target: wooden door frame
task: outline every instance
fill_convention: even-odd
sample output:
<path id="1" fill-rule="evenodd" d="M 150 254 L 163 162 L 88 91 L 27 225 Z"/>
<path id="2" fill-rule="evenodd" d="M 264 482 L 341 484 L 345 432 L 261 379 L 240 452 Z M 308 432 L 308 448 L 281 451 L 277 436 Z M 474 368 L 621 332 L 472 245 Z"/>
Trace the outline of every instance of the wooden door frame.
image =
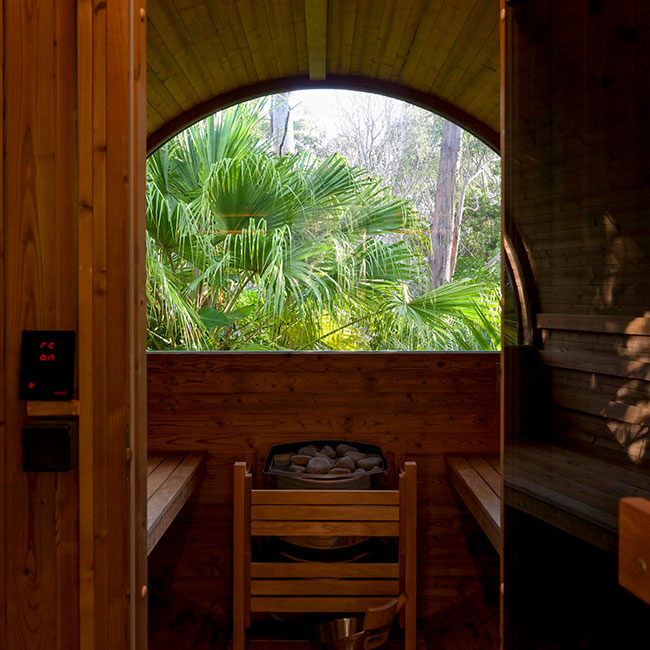
<path id="1" fill-rule="evenodd" d="M 140 650 L 147 647 L 146 456 L 145 179 L 146 114 L 146 17 L 144 0 L 78 0 L 77 7 L 77 135 L 78 148 L 79 300 L 78 356 L 80 413 L 79 418 L 79 557 L 80 647 L 84 650 L 111 650 L 118 647 Z"/>

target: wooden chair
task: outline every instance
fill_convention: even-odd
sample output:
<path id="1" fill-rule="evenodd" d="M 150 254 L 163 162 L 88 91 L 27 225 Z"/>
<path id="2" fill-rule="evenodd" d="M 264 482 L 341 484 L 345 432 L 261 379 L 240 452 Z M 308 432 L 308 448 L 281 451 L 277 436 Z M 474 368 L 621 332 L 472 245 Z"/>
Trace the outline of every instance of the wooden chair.
<path id="1" fill-rule="evenodd" d="M 416 650 L 416 564 L 417 472 L 415 462 L 406 462 L 399 476 L 399 490 L 282 490 L 252 489 L 252 477 L 243 461 L 234 465 L 233 600 L 233 650 L 244 650 L 246 645 L 246 628 L 250 626 L 251 612 L 365 612 L 403 594 L 409 597 L 399 619 L 404 631 L 404 650 Z M 338 536 L 398 537 L 398 560 L 393 563 L 329 562 L 251 562 L 251 538 L 257 536 Z"/>

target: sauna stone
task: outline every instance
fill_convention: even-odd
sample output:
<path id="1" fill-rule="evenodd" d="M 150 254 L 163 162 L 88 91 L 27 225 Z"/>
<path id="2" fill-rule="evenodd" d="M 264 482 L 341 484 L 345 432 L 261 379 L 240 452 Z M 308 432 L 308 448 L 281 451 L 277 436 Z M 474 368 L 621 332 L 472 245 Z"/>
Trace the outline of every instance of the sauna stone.
<path id="1" fill-rule="evenodd" d="M 306 446 L 308 447 L 303 447 L 299 449 L 298 454 L 300 455 L 304 455 L 312 457 L 314 457 L 316 453 L 318 453 L 318 449 L 312 446 Z"/>
<path id="2" fill-rule="evenodd" d="M 300 454 L 291 456 L 291 465 L 307 465 L 312 458 L 312 456 L 303 454 Z"/>
<path id="3" fill-rule="evenodd" d="M 288 467 L 289 471 L 297 473 L 302 473 L 306 472 L 307 467 L 300 465 L 293 464 Z"/>
<path id="4" fill-rule="evenodd" d="M 353 472 L 356 473 L 365 473 L 365 469 L 364 471 L 362 468 L 358 468 Z"/>
<path id="5" fill-rule="evenodd" d="M 330 446 L 326 445 L 322 448 L 321 452 L 326 455 L 330 458 L 336 458 L 336 453 L 334 449 Z"/>
<path id="6" fill-rule="evenodd" d="M 359 468 L 364 470 L 369 471 L 381 465 L 381 459 L 377 457 L 368 457 L 359 460 L 357 464 Z"/>
<path id="7" fill-rule="evenodd" d="M 331 474 L 348 474 L 353 472 L 349 469 L 350 468 L 338 466 L 331 469 L 330 469 L 328 473 Z"/>
<path id="8" fill-rule="evenodd" d="M 361 452 L 357 452 L 349 451 L 344 454 L 344 457 L 350 457 L 355 464 L 356 465 L 358 465 L 358 463 L 361 459 L 365 459 L 367 456 L 367 454 Z"/>
<path id="9" fill-rule="evenodd" d="M 327 473 L 332 466 L 331 460 L 323 458 L 317 458 L 315 457 L 310 459 L 307 465 L 307 473 L 316 474 L 322 474 Z"/>
<path id="10" fill-rule="evenodd" d="M 331 465 L 333 462 L 333 460 L 327 455 L 319 451 L 313 456 L 316 458 L 322 458 L 326 459 Z"/>
<path id="11" fill-rule="evenodd" d="M 335 464 L 335 468 L 345 468 L 351 472 L 355 470 L 355 464 L 353 459 L 347 456 L 337 459 Z"/>
<path id="12" fill-rule="evenodd" d="M 360 451 L 356 448 L 352 446 L 342 443 L 337 446 L 336 451 L 337 456 L 342 457 L 346 455 L 346 452 L 356 452 Z"/>

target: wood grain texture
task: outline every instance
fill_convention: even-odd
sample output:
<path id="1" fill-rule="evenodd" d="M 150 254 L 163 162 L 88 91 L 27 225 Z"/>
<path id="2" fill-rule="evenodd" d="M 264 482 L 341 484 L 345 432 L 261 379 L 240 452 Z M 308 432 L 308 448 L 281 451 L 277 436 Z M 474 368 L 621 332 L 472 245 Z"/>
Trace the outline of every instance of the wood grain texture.
<path id="1" fill-rule="evenodd" d="M 398 606 L 396 598 L 378 605 L 376 597 L 398 596 L 400 603 L 411 602 L 411 609 L 404 618 L 404 650 L 416 650 L 416 600 L 417 532 L 416 528 L 417 488 L 417 465 L 407 460 L 399 474 L 399 522 L 394 522 L 393 508 L 383 508 L 387 524 L 395 527 L 395 531 L 385 530 L 384 535 L 399 536 L 399 547 L 396 565 L 355 562 L 353 572 L 347 567 L 347 577 L 343 579 L 339 576 L 320 577 L 318 571 L 322 571 L 323 564 L 319 563 L 308 578 L 295 579 L 291 572 L 293 567 L 280 557 L 276 559 L 278 569 L 288 569 L 288 573 L 278 574 L 273 578 L 251 578 L 260 564 L 251 565 L 251 555 L 245 550 L 251 537 L 263 535 L 282 536 L 296 532 L 311 534 L 312 530 L 326 534 L 365 535 L 374 533 L 368 526 L 379 527 L 379 522 L 352 522 L 349 514 L 338 517 L 337 528 L 315 528 L 314 524 L 303 520 L 259 522 L 277 525 L 266 531 L 257 529 L 249 505 L 252 500 L 252 475 L 246 472 L 246 463 L 236 462 L 233 468 L 233 531 L 233 650 L 242 650 L 246 645 L 246 628 L 251 627 L 246 611 L 257 612 L 321 612 L 341 611 L 353 613 L 372 607 L 375 611 L 368 611 L 364 619 L 364 630 L 387 624 L 378 622 L 385 616 L 393 618 L 386 608 Z M 315 509 L 322 508 L 321 501 L 322 491 L 304 489 L 295 491 L 299 503 L 311 503 Z M 337 505 L 339 512 L 353 513 L 360 508 L 352 503 Z M 263 567 L 267 572 L 271 564 L 264 563 Z M 339 574 L 341 564 L 334 567 Z M 304 565 L 297 567 L 299 575 Z M 398 568 L 398 577 L 393 571 Z M 269 490 L 261 490 L 266 495 Z"/>
<path id="2" fill-rule="evenodd" d="M 75 417 L 79 415 L 79 403 L 77 399 L 64 402 L 50 402 L 32 401 L 26 402 L 26 411 L 27 417 L 45 418 L 52 417 Z"/>
<path id="3" fill-rule="evenodd" d="M 49 647 L 58 649 L 79 647 L 78 574 L 78 519 L 77 470 L 66 473 L 26 473 L 22 471 L 21 431 L 27 415 L 18 395 L 20 340 L 22 329 L 77 329 L 76 263 L 77 259 L 77 227 L 75 209 L 75 91 L 70 79 L 75 74 L 75 10 L 72 4 L 47 0 L 36 7 L 26 3 L 3 3 L 2 76 L 3 115 L 2 132 L 3 161 L 12 161 L 2 168 L 2 316 L 2 428 L 2 481 L 0 515 L 3 537 L 0 576 L 3 586 L 0 620 L 0 646 L 11 648 Z"/>
<path id="4" fill-rule="evenodd" d="M 4 154 L 0 159 L 0 325 L 0 369 L 4 379 L 5 365 L 5 283 L 6 279 L 5 266 L 4 175 Z M 4 441 L 0 443 L 0 536 L 4 536 L 6 532 L 6 505 L 5 498 L 8 468 L 6 464 L 5 445 L 6 435 L 5 392 L 3 388 L 0 392 L 0 440 Z M 7 621 L 6 559 L 5 552 L 0 552 L 0 594 L 1 598 L 0 611 L 0 644 L 7 646 Z M 0 105 L 4 105 L 4 54 L 5 50 L 4 41 L 4 2 L 0 14 Z M 0 151 L 4 151 L 5 132 L 4 121 L 4 112 L 0 116 Z"/>
<path id="5" fill-rule="evenodd" d="M 648 291 L 645 268 L 650 250 L 646 218 L 650 202 L 643 178 L 650 170 L 643 115 L 650 105 L 650 95 L 645 88 L 635 90 L 622 106 L 610 82 L 625 88 L 639 71 L 650 66 L 650 55 L 640 44 L 650 32 L 647 10 L 634 0 L 615 6 L 594 5 L 587 9 L 550 1 L 536 5 L 524 1 L 519 9 L 509 8 L 507 99 L 504 127 L 510 135 L 505 170 L 505 229 L 521 233 L 534 274 L 538 299 L 536 320 L 541 342 L 538 364 L 548 369 L 545 382 L 551 392 L 543 397 L 550 425 L 543 431 L 514 430 L 515 434 L 571 443 L 584 452 L 634 465 L 648 464 L 647 426 L 650 422 L 646 396 L 650 387 L 648 369 L 650 342 L 647 317 Z M 530 374 L 511 375 L 512 381 L 530 382 Z M 574 26 L 581 25 L 578 36 Z"/>
<path id="6" fill-rule="evenodd" d="M 309 75 L 310 79 L 325 79 L 327 67 L 327 34 L 328 0 L 305 0 L 305 9 L 306 31 L 309 66 Z M 282 27 L 279 25 L 274 25 L 274 31 Z"/>
<path id="7" fill-rule="evenodd" d="M 618 540 L 618 504 L 620 499 L 629 496 L 650 498 L 650 485 L 647 472 L 641 469 L 632 469 L 621 464 L 585 455 L 577 451 L 557 446 L 533 444 L 520 444 L 506 460 L 506 498 L 508 502 L 535 516 L 544 511 L 554 525 L 610 552 L 616 552 Z"/>
<path id="8" fill-rule="evenodd" d="M 399 533 L 399 526 L 397 522 L 351 522 L 311 521 L 307 522 L 277 521 L 251 521 L 251 535 L 284 535 L 289 536 L 293 535 L 308 536 L 334 536 L 338 534 L 348 536 L 389 537 L 397 537 Z"/>
<path id="9" fill-rule="evenodd" d="M 132 550 L 129 559 L 130 591 L 135 594 L 142 593 L 142 587 L 147 584 L 148 576 L 147 563 L 148 549 L 146 531 L 146 465 L 147 457 L 146 336 L 147 329 L 146 310 L 146 229 L 145 222 L 146 200 L 146 136 L 147 102 L 146 54 L 147 42 L 147 0 L 131 4 L 133 32 L 132 63 L 133 91 L 132 95 L 133 161 L 132 222 L 133 232 L 133 295 L 134 311 L 132 327 L 133 345 L 133 384 L 130 434 L 128 443 L 131 450 L 132 472 L 130 476 L 129 495 L 133 519 L 129 531 L 129 544 Z M 130 641 L 132 647 L 141 648 L 146 646 L 148 635 L 148 601 L 141 597 L 135 601 L 130 620 Z"/>
<path id="10" fill-rule="evenodd" d="M 448 474 L 451 482 L 475 518 L 496 550 L 500 551 L 501 541 L 501 485 L 500 476 L 483 457 L 447 457 Z"/>
<path id="11" fill-rule="evenodd" d="M 147 554 L 151 552 L 171 523 L 191 496 L 199 480 L 200 469 L 205 459 L 205 454 L 191 452 L 186 454 L 171 454 L 163 459 L 158 463 L 153 463 L 154 467 L 147 477 Z"/>
<path id="12" fill-rule="evenodd" d="M 611 559 L 604 563 L 602 550 L 616 551 L 617 501 L 638 477 L 648 486 L 648 332 L 647 327 L 649 287 L 646 268 L 650 252 L 647 217 L 650 206 L 646 180 L 650 170 L 645 115 L 650 106 L 650 92 L 633 81 L 650 66 L 650 53 L 644 45 L 650 34 L 650 15 L 647 4 L 637 1 L 576 3 L 523 1 L 504 4 L 504 185 L 503 220 L 505 233 L 519 233 L 532 271 L 537 296 L 534 307 L 539 354 L 525 366 L 522 351 L 504 350 L 504 425 L 507 507 L 504 578 L 504 648 L 616 644 L 633 646 L 640 629 L 630 612 L 640 613 L 620 592 Z M 531 439 L 557 448 L 552 458 L 538 459 L 527 450 Z M 548 613 L 546 630 L 539 625 L 539 607 Z M 523 401 L 532 393 L 538 410 Z M 571 618 L 564 617 L 562 607 L 572 608 Z"/>
<path id="13" fill-rule="evenodd" d="M 622 498 L 619 504 L 619 543 L 618 547 L 619 563 L 618 581 L 622 586 L 646 603 L 650 605 L 650 574 L 649 570 L 650 556 L 649 550 L 650 530 L 650 500 L 635 497 Z"/>
<path id="14" fill-rule="evenodd" d="M 382 563 L 365 563 L 361 564 L 350 562 L 345 563 L 323 562 L 288 563 L 272 563 L 254 562 L 251 566 L 251 578 L 278 578 L 282 577 L 293 578 L 358 578 L 362 576 L 366 578 L 399 578 L 399 568 L 398 564 Z"/>
<path id="15" fill-rule="evenodd" d="M 366 506 L 356 506 L 352 508 L 346 508 L 343 512 L 336 505 L 312 505 L 310 506 L 252 506 L 252 520 L 276 520 L 280 521 L 290 519 L 304 521 L 317 521 L 340 520 L 343 516 L 349 521 L 371 521 L 375 520 L 390 521 L 399 521 L 399 511 L 398 507 Z"/>
<path id="16" fill-rule="evenodd" d="M 258 596 L 251 598 L 251 608 L 253 612 L 342 612 L 362 612 L 368 608 L 382 606 L 386 601 L 386 596 L 370 597 L 366 596 L 360 597 L 356 596 L 306 597 Z"/>
<path id="17" fill-rule="evenodd" d="M 257 481 L 271 444 L 321 438 L 360 440 L 380 444 L 392 466 L 395 459 L 416 460 L 418 467 L 418 581 L 420 613 L 437 611 L 460 598 L 459 586 L 479 588 L 483 557 L 473 561 L 464 532 L 466 522 L 446 478 L 444 454 L 470 452 L 498 453 L 498 427 L 497 354 L 472 353 L 428 354 L 379 354 L 149 353 L 148 437 L 151 448 L 171 450 L 192 449 L 207 451 L 206 472 L 191 510 L 182 510 L 149 557 L 150 577 L 162 579 L 169 590 L 224 619 L 229 619 L 231 579 L 232 463 L 243 458 L 254 464 Z M 296 502 L 283 496 L 284 491 L 253 491 L 254 504 Z M 394 500 L 381 499 L 381 492 L 370 492 L 378 505 L 396 505 Z M 341 492 L 341 499 L 357 498 L 353 493 Z"/>
<path id="18" fill-rule="evenodd" d="M 77 3 L 78 145 L 79 149 L 78 198 L 80 231 L 78 280 L 79 284 L 80 492 L 83 501 L 80 513 L 80 571 L 81 643 L 84 648 L 99 650 L 118 647 L 133 648 L 146 644 L 146 603 L 142 589 L 146 572 L 145 474 L 146 460 L 142 431 L 144 395 L 143 282 L 144 201 L 140 193 L 144 187 L 144 152 L 142 67 L 144 63 L 144 25 L 140 11 L 145 3 L 94 0 Z"/>
<path id="19" fill-rule="evenodd" d="M 348 78 L 348 86 L 407 97 L 420 97 L 419 103 L 428 104 L 488 140 L 493 148 L 498 146 L 499 86 L 498 6 L 489 0 L 460 0 L 452 4 L 439 0 L 424 3 L 395 0 L 374 3 L 348 0 L 270 0 L 262 4 L 247 0 L 224 0 L 217 5 L 212 2 L 175 3 L 168 0 L 150 0 L 148 42 L 148 131 L 151 148 L 217 107 L 269 92 L 282 92 L 294 86 L 317 87 L 325 81 Z"/>
<path id="20" fill-rule="evenodd" d="M 366 595 L 370 593 L 377 596 L 390 596 L 399 595 L 399 582 L 396 578 L 392 580 L 378 579 L 345 579 L 311 578 L 298 580 L 282 579 L 275 580 L 269 579 L 251 580 L 251 596 L 270 596 L 274 595 L 283 596 L 310 596 L 314 594 L 325 596 Z"/>
<path id="21" fill-rule="evenodd" d="M 312 490 L 309 498 L 311 503 L 319 503 L 318 507 L 324 507 L 319 504 L 327 504 L 332 506 L 353 504 L 360 506 L 399 506 L 399 499 L 394 491 L 376 490 L 372 491 L 360 490 L 342 490 L 337 492 L 332 490 Z M 292 512 L 298 505 L 306 502 L 302 491 L 290 490 L 255 490 L 252 496 L 252 505 L 257 509 L 266 505 L 292 505 Z"/>

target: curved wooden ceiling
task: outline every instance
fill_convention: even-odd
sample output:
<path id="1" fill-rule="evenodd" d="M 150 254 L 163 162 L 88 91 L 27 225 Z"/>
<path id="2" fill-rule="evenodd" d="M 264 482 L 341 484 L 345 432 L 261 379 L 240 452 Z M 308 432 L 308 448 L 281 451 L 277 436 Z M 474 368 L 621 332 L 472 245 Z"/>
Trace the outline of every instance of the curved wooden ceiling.
<path id="1" fill-rule="evenodd" d="M 499 0 L 149 0 L 147 40 L 147 131 L 150 150 L 186 126 L 219 108 L 257 95 L 300 87 L 342 87 L 381 92 L 419 104 L 449 117 L 497 148 L 499 144 Z"/>

